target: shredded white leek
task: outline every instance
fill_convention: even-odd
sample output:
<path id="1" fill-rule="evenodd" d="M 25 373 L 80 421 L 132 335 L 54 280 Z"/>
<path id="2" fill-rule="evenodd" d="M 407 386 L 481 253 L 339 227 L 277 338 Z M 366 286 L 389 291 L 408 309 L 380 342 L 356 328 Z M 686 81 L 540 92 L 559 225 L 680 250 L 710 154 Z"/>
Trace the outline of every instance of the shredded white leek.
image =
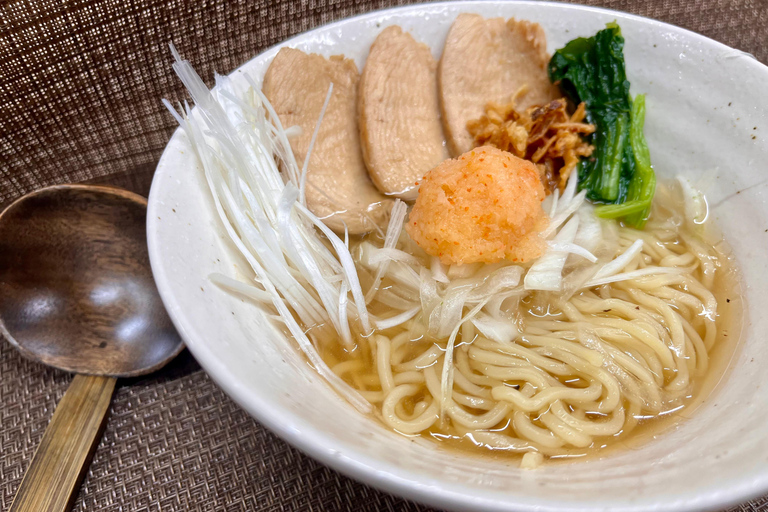
<path id="1" fill-rule="evenodd" d="M 589 251 L 576 243 L 562 242 L 553 242 L 555 241 L 547 243 L 548 248 L 553 251 L 574 254 L 582 257 L 593 263 L 597 261 L 597 257 L 595 256 Z"/>
<path id="2" fill-rule="evenodd" d="M 436 281 L 442 283 L 449 283 L 450 281 L 447 275 L 444 267 L 440 260 L 438 256 L 433 256 L 431 259 L 430 269 L 432 274 L 432 278 Z"/>
<path id="3" fill-rule="evenodd" d="M 473 325 L 487 338 L 503 344 L 507 344 L 513 341 L 519 334 L 519 332 L 514 322 L 507 319 L 497 319 L 490 315 L 483 313 L 478 313 L 472 320 Z"/>
<path id="4" fill-rule="evenodd" d="M 186 60 L 182 60 L 175 48 L 170 46 L 175 58 L 174 69 L 188 90 L 197 108 L 193 112 L 187 104 L 177 112 L 168 101 L 164 102 L 184 130 L 201 163 L 219 217 L 228 236 L 251 266 L 258 288 L 221 275 L 211 275 L 213 282 L 252 298 L 259 304 L 272 306 L 317 371 L 353 405 L 365 413 L 371 410 L 370 404 L 328 368 L 305 333 L 308 326 L 331 325 L 344 343 L 352 345 L 352 329 L 366 334 L 371 331 L 369 316 L 353 259 L 346 244 L 305 207 L 303 192 L 307 167 L 299 169 L 288 141 L 288 136 L 268 101 L 254 84 L 242 91 L 227 77 L 216 76 L 217 87 L 211 92 Z M 330 242 L 332 250 L 328 249 L 322 238 Z M 295 319 L 291 310 L 297 315 L 303 326 Z M 354 304 L 348 302 L 351 292 Z M 332 93 L 329 89 L 326 105 Z"/>
<path id="5" fill-rule="evenodd" d="M 595 280 L 612 276 L 617 273 L 636 257 L 642 250 L 644 241 L 642 239 L 638 239 L 627 249 L 620 255 L 608 263 L 602 266 L 596 273 L 594 277 Z"/>
<path id="6" fill-rule="evenodd" d="M 402 324 L 414 317 L 417 313 L 421 311 L 421 307 L 417 306 L 395 316 L 385 319 L 379 319 L 374 322 L 377 328 L 383 330 L 391 328 Z"/>
<path id="7" fill-rule="evenodd" d="M 560 250 L 552 249 L 540 257 L 533 264 L 526 275 L 524 281 L 525 290 L 561 291 L 562 287 L 562 274 L 568 254 L 567 252 Z M 554 241 L 557 244 L 571 244 L 575 238 L 579 224 L 579 216 L 573 216 L 555 236 Z"/>

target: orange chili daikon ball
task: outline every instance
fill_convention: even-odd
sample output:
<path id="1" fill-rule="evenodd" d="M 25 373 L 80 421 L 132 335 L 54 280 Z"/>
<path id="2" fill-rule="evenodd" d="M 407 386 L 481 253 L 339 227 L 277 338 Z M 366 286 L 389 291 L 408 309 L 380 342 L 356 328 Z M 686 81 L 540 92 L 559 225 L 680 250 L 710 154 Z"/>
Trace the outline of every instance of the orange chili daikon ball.
<path id="1" fill-rule="evenodd" d="M 460 264 L 480 262 L 492 263 L 505 259 L 522 262 L 541 256 L 545 243 L 538 234 L 546 227 L 547 218 L 541 204 L 546 195 L 535 164 L 490 146 L 483 146 L 470 151 L 455 159 L 445 161 L 427 173 L 419 185 L 419 193 L 405 228 L 413 240 L 430 255 L 438 256 L 444 264 Z"/>

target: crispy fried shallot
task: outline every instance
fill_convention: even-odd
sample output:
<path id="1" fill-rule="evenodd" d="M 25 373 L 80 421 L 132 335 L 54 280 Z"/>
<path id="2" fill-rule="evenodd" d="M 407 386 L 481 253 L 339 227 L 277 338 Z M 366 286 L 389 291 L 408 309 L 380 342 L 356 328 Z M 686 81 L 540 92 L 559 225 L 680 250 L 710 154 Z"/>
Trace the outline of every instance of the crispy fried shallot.
<path id="1" fill-rule="evenodd" d="M 554 100 L 545 105 L 529 107 L 521 113 L 515 109 L 515 100 L 523 91 L 518 91 L 509 104 L 490 103 L 486 105 L 485 113 L 481 118 L 467 122 L 467 128 L 474 139 L 476 146 L 490 145 L 531 161 L 537 166 L 541 180 L 549 194 L 557 188 L 563 190 L 571 172 L 577 165 L 580 157 L 589 157 L 595 148 L 581 138 L 596 131 L 594 125 L 583 122 L 586 114 L 584 103 L 580 103 L 572 115 L 568 113 L 568 104 L 565 98 Z"/>

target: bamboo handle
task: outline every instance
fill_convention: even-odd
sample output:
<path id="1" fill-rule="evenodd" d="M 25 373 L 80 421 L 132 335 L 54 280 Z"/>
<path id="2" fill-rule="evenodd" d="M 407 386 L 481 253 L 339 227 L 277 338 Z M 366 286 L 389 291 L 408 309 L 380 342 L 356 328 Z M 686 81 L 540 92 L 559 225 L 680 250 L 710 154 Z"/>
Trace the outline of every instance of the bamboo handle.
<path id="1" fill-rule="evenodd" d="M 70 508 L 101 436 L 115 385 L 116 378 L 97 376 L 75 375 L 67 391 L 58 405 L 19 487 L 9 512 L 63 512 Z"/>

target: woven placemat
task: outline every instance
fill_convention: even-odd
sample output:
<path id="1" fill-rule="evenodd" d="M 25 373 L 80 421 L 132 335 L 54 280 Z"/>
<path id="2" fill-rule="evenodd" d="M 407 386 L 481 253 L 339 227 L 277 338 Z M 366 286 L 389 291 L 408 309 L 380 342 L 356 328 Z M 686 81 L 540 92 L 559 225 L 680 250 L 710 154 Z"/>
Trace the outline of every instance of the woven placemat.
<path id="1" fill-rule="evenodd" d="M 168 44 L 172 40 L 206 78 L 215 70 L 226 73 L 269 46 L 322 23 L 403 2 L 375 0 L 326 0 L 227 2 L 222 1 L 138 0 L 0 1 L 0 206 L 34 189 L 55 183 L 88 181 L 113 184 L 147 195 L 155 165 L 175 126 L 158 99 L 185 97 L 169 65 Z M 212 510 L 425 511 L 421 506 L 381 493 L 344 477 L 299 453 L 263 428 L 222 393 L 186 351 L 167 368 L 149 377 L 121 381 L 113 399 L 109 423 L 75 504 L 74 510 L 127 511 L 163 511 Z M 0 346 L 0 508 L 7 509 L 54 409 L 72 377 L 24 359 L 5 341 Z M 768 1 L 762 0 L 609 0 L 586 2 L 674 23 L 755 55 L 761 62 L 768 62 Z M 768 511 L 768 497 L 732 510 Z"/>

